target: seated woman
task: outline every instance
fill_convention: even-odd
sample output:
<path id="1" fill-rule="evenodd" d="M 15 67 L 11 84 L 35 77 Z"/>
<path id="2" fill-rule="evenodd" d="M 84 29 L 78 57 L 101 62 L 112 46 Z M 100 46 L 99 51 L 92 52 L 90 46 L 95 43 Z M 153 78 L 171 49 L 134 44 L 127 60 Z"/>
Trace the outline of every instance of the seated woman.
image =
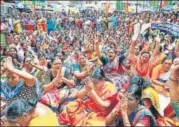
<path id="1" fill-rule="evenodd" d="M 97 40 L 95 40 L 97 56 L 99 57 L 103 65 L 103 68 L 107 78 L 111 80 L 115 85 L 118 92 L 121 91 L 119 92 L 124 92 L 126 88 L 127 88 L 129 84 L 129 80 L 127 75 L 126 70 L 124 63 L 125 57 L 124 55 L 118 56 L 117 55 L 113 49 L 109 49 L 107 55 L 107 56 L 102 55 L 100 51 L 99 44 L 98 45 L 99 41 Z"/>
<path id="2" fill-rule="evenodd" d="M 175 50 L 175 54 L 178 58 L 179 56 L 179 41 L 178 39 L 176 45 Z"/>
<path id="3" fill-rule="evenodd" d="M 10 46 L 9 52 L 11 57 L 12 57 L 13 65 L 19 67 L 19 69 L 22 63 L 22 59 L 21 58 L 17 53 L 16 45 L 13 44 L 11 45 Z"/>
<path id="4" fill-rule="evenodd" d="M 36 77 L 37 77 L 37 78 L 40 82 L 40 84 L 44 85 L 44 71 L 48 69 L 44 67 L 39 65 L 36 63 L 35 64 L 35 60 L 30 56 L 26 56 L 24 59 L 24 62 L 22 70 Z"/>
<path id="5" fill-rule="evenodd" d="M 171 67 L 171 72 L 169 80 L 168 79 L 167 84 L 171 85 L 170 86 L 170 93 L 171 101 L 173 102 L 171 102 L 176 114 L 176 115 L 179 120 L 179 58 L 176 58 L 173 63 Z"/>
<path id="6" fill-rule="evenodd" d="M 107 116 L 106 121 L 106 125 L 116 124 L 117 123 L 117 126 L 152 126 L 156 126 L 156 124 L 153 116 L 151 112 L 141 104 L 141 98 L 142 94 L 143 84 L 145 82 L 144 79 L 138 76 L 134 76 L 133 78 L 132 76 L 131 84 L 127 90 L 127 91 L 122 99 L 116 106 L 111 113 Z M 118 120 L 118 122 L 115 123 L 116 120 Z"/>
<path id="7" fill-rule="evenodd" d="M 119 97 L 115 88 L 113 84 L 109 82 L 105 81 L 105 78 L 104 73 L 101 69 L 97 68 L 95 68 L 92 74 L 91 79 L 89 76 L 84 82 L 85 85 L 84 88 L 80 90 L 77 94 L 73 94 L 75 95 L 73 96 L 77 98 L 77 100 L 67 103 L 66 108 L 66 109 L 61 112 L 58 117 L 59 118 L 59 122 L 64 125 L 77 126 L 104 126 L 105 124 L 105 118 L 111 111 L 114 107 L 118 101 Z M 84 100 L 83 101 L 84 97 L 89 97 Z"/>
<path id="8" fill-rule="evenodd" d="M 41 103 L 42 103 L 49 106 L 55 111 L 56 111 L 59 105 L 63 100 L 67 98 L 67 97 L 71 92 L 71 87 L 72 89 L 75 85 L 75 83 L 72 76 L 71 75 L 69 68 L 63 67 L 61 60 L 57 58 L 53 58 L 55 59 L 52 59 L 50 67 L 51 69 L 48 70 L 43 73 L 45 73 L 44 76 L 45 81 L 44 82 L 46 89 L 44 92 L 43 96 L 41 98 Z M 46 85 L 49 84 L 48 86 Z"/>
<path id="9" fill-rule="evenodd" d="M 97 62 L 100 66 L 101 64 L 101 62 L 97 56 L 97 54 L 94 50 L 94 45 L 93 44 L 89 44 L 86 51 L 85 52 L 87 53 L 87 57 L 90 62 Z"/>
<path id="10" fill-rule="evenodd" d="M 169 96 L 168 90 L 169 92 L 169 85 L 168 87 L 166 83 L 169 78 L 170 74 L 170 70 L 172 63 L 172 58 L 170 57 L 166 57 L 163 62 L 163 63 L 157 66 L 153 69 L 152 75 L 151 79 L 152 77 L 152 81 L 153 85 L 157 91 L 157 92 L 161 93 L 166 96 Z"/>
<path id="11" fill-rule="evenodd" d="M 7 108 L 5 114 L 5 118 L 7 118 L 2 120 L 4 121 L 0 121 L 3 123 L 3 126 L 59 126 L 59 124 L 55 113 L 52 112 L 49 108 L 42 104 L 33 101 L 29 101 L 23 100 L 19 99 L 21 100 L 16 100 L 11 103 Z"/>
<path id="12" fill-rule="evenodd" d="M 40 98 L 42 93 L 42 89 L 40 87 L 38 80 L 33 76 L 26 72 L 19 70 L 15 68 L 14 67 L 12 63 L 12 59 L 13 58 L 10 57 L 6 58 L 2 68 L 1 68 L 3 73 L 4 71 L 7 77 L 7 81 L 1 83 L 1 88 L 0 92 L 1 94 L 2 100 L 8 103 L 8 104 L 12 102 L 14 100 L 22 99 L 29 100 L 37 98 L 39 99 Z"/>
<path id="13" fill-rule="evenodd" d="M 92 70 L 94 66 L 94 64 L 89 62 L 86 57 L 84 53 L 79 53 L 77 59 L 77 63 L 74 63 L 72 66 L 72 72 L 76 79 L 76 85 L 80 85 L 81 84 L 81 80 L 88 76 L 90 73 L 91 75 Z"/>
<path id="14" fill-rule="evenodd" d="M 158 126 L 179 126 L 179 122 L 177 122 L 174 118 L 163 116 L 159 113 L 159 111 L 158 106 L 156 102 L 157 100 L 156 101 L 157 92 L 152 91 L 152 89 L 149 89 L 150 87 L 146 88 L 145 88 L 142 93 L 142 99 L 144 106 L 148 108 L 151 112 L 155 118 L 156 121 Z M 171 111 L 170 109 L 169 113 Z"/>
<path id="15" fill-rule="evenodd" d="M 150 74 L 153 67 L 153 63 L 152 63 L 154 60 L 156 56 L 156 55 L 158 52 L 160 45 L 160 38 L 158 37 L 155 38 L 156 44 L 155 48 L 151 56 L 148 51 L 143 51 L 139 54 L 141 55 L 136 56 L 135 53 L 135 49 L 134 51 L 136 44 L 136 42 L 137 38 L 132 38 L 132 40 L 129 50 L 128 58 L 134 67 L 135 68 L 133 73 L 135 73 L 141 76 L 146 78 L 150 78 Z"/>

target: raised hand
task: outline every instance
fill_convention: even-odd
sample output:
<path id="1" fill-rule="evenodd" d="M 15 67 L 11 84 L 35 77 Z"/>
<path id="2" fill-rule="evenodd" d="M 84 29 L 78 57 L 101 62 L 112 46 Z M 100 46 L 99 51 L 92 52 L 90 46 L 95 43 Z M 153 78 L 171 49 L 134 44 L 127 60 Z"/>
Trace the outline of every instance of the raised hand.
<path id="1" fill-rule="evenodd" d="M 173 63 L 171 67 L 171 71 L 173 76 L 178 77 L 179 77 L 179 58 L 176 58 Z"/>
<path id="2" fill-rule="evenodd" d="M 94 85 L 92 81 L 91 81 L 89 77 L 88 76 L 85 80 L 85 89 L 88 91 L 90 91 L 94 89 Z"/>
<path id="3" fill-rule="evenodd" d="M 155 38 L 156 43 L 157 42 L 160 42 L 161 40 L 160 36 L 158 34 Z"/>
<path id="4" fill-rule="evenodd" d="M 120 110 L 122 115 L 124 115 L 128 114 L 128 108 L 127 101 L 127 97 L 125 96 L 121 99 L 120 106 Z"/>
<path id="5" fill-rule="evenodd" d="M 8 70 L 10 71 L 14 69 L 14 66 L 12 62 L 12 58 L 11 57 L 7 57 L 5 60 L 4 67 Z"/>

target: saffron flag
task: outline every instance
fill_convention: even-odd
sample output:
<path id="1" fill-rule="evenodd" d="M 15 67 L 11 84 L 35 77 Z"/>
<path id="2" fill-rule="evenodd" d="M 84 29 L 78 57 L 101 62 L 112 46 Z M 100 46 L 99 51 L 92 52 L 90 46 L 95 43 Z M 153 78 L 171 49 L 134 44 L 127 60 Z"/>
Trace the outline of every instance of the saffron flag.
<path id="1" fill-rule="evenodd" d="M 128 13 L 128 0 L 127 0 L 125 6 L 125 12 Z"/>
<path id="2" fill-rule="evenodd" d="M 106 5 L 106 9 L 105 7 L 106 11 L 106 15 L 108 15 L 110 7 L 110 2 L 109 0 L 107 4 Z"/>

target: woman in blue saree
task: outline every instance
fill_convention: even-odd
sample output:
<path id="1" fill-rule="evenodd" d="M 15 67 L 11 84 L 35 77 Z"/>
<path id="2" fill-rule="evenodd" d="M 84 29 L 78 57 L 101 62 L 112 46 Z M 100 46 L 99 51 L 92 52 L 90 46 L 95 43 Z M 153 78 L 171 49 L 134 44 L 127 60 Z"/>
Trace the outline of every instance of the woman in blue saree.
<path id="1" fill-rule="evenodd" d="M 143 85 L 145 82 L 146 81 L 142 78 L 138 76 L 134 76 L 133 78 L 132 76 L 131 84 L 124 96 L 109 115 L 108 116 L 106 120 L 106 124 L 109 125 L 114 124 L 121 127 L 122 126 L 152 126 L 152 127 L 156 126 L 156 123 L 154 118 L 152 114 L 149 109 L 148 109 L 141 104 L 141 100 Z"/>
<path id="2" fill-rule="evenodd" d="M 127 70 L 125 66 L 125 59 L 126 59 L 125 55 L 122 55 L 118 56 L 116 52 L 112 49 L 110 48 L 107 53 L 106 55 L 105 55 L 101 53 L 98 40 L 97 39 L 95 43 L 96 45 L 96 50 L 98 58 L 100 59 L 103 65 L 103 69 L 107 78 L 111 80 L 115 85 L 118 92 L 125 92 L 125 91 L 129 85 L 129 78 L 126 72 L 127 72 Z"/>
<path id="3" fill-rule="evenodd" d="M 40 84 L 36 78 L 28 73 L 24 71 L 19 70 L 15 68 L 12 62 L 12 58 L 10 57 L 9 57 L 5 59 L 5 62 L 4 62 L 2 67 L 1 68 L 3 73 L 5 73 L 7 77 L 7 80 L 1 83 L 1 90 L 0 88 L 1 98 L 2 100 L 9 104 L 10 103 L 14 100 L 21 99 L 27 100 L 36 99 L 38 100 L 41 96 L 42 90 L 40 87 Z"/>

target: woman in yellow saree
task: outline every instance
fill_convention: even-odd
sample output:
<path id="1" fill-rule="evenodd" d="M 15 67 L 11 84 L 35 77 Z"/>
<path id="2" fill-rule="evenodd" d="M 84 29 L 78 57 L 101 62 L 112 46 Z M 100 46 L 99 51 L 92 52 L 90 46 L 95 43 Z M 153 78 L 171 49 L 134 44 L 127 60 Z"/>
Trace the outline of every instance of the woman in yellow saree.
<path id="1" fill-rule="evenodd" d="M 155 102 L 158 102 L 159 97 L 156 96 L 158 96 L 156 91 L 153 91 L 155 90 L 150 88 L 152 87 L 147 87 L 149 88 L 144 89 L 142 93 L 143 102 L 146 107 L 149 108 L 149 109 L 155 118 L 158 126 L 179 126 L 179 122 L 174 119 L 170 118 L 172 117 L 163 116 L 159 113 L 159 109 L 160 111 L 158 104 Z"/>
<path id="2" fill-rule="evenodd" d="M 17 33 L 21 33 L 22 32 L 22 28 L 20 19 L 16 17 L 14 21 L 14 26 L 15 30 Z"/>
<path id="3" fill-rule="evenodd" d="M 58 118 L 60 123 L 64 125 L 70 124 L 68 125 L 73 126 L 105 126 L 105 119 L 106 117 L 111 111 L 117 103 L 119 99 L 114 84 L 111 83 L 104 80 L 104 74 L 102 70 L 96 68 L 93 72 L 91 76 L 85 79 L 85 84 L 84 88 L 80 90 L 77 94 L 73 96 L 77 97 L 78 99 L 74 101 L 70 102 L 66 105 L 66 109 L 59 114 Z M 89 98 L 85 100 L 81 99 L 86 96 Z"/>

